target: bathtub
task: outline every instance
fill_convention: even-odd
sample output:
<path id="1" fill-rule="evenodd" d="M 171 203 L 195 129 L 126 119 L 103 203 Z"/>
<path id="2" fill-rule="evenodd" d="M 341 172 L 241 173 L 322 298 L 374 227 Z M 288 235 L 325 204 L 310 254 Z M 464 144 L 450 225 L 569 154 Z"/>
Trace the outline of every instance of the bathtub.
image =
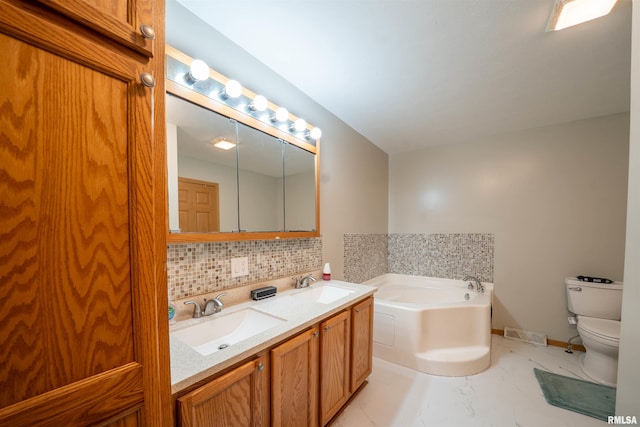
<path id="1" fill-rule="evenodd" d="M 479 293 L 468 289 L 466 281 L 396 274 L 385 274 L 363 283 L 378 288 L 374 300 L 374 316 L 373 353 L 376 357 L 426 373 L 445 376 L 466 376 L 482 372 L 490 366 L 491 321 L 491 307 L 493 284 L 483 282 L 485 293 Z"/>

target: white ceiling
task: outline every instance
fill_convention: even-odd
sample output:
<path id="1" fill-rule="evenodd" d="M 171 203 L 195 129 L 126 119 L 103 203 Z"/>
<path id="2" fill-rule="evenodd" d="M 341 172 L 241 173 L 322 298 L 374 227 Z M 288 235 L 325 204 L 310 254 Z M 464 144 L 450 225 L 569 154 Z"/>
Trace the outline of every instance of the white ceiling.
<path id="1" fill-rule="evenodd" d="M 184 6 L 388 153 L 411 150 L 427 146 L 471 141 L 509 132 L 628 111 L 629 106 L 631 40 L 631 0 L 620 0 L 610 15 L 579 26 L 556 32 L 544 32 L 554 0 L 256 0 L 229 1 L 177 0 Z"/>

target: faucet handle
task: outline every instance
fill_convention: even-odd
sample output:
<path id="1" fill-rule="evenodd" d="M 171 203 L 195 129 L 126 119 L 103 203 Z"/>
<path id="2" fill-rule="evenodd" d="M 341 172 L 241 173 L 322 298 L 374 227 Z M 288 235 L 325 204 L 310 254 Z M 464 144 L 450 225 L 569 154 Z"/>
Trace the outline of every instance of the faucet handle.
<path id="1" fill-rule="evenodd" d="M 190 300 L 183 303 L 186 305 L 190 304 L 194 305 L 194 312 L 192 317 L 195 318 L 200 318 L 202 315 L 202 309 L 201 305 L 198 302 Z"/>
<path id="2" fill-rule="evenodd" d="M 222 307 L 224 304 L 219 298 L 226 295 L 228 293 L 226 292 L 222 292 L 214 298 L 214 302 L 215 300 L 217 305 L 218 303 L 219 307 Z"/>

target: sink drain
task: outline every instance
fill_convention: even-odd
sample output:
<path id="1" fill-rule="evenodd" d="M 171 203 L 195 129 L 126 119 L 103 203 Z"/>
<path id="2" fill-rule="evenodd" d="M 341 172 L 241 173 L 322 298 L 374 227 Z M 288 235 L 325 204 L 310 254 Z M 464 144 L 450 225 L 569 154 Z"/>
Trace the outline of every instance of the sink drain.
<path id="1" fill-rule="evenodd" d="M 225 348 L 229 347 L 229 344 L 221 344 L 218 348 L 218 350 L 227 349 Z"/>

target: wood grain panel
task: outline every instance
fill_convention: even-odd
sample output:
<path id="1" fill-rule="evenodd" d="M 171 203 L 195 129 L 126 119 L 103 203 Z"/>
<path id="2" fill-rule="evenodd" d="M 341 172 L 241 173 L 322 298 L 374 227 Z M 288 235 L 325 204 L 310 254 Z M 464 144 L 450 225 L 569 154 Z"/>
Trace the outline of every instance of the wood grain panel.
<path id="1" fill-rule="evenodd" d="M 126 121 L 126 84 L 0 34 L 0 43 L 8 48 L 1 51 L 0 58 L 7 71 L 22 77 L 18 84 L 5 81 L 0 84 L 0 93 L 4 93 L 1 112 L 3 177 L 0 192 L 3 201 L 1 243 L 2 310 L 0 316 L 2 340 L 26 345 L 2 346 L 16 351 L 2 350 L 3 369 L 7 374 L 9 388 L 4 388 L 0 402 L 3 406 L 118 366 L 133 360 L 132 312 L 130 295 L 127 130 L 117 125 Z M 46 373 L 39 368 L 44 362 L 47 366 Z M 41 342 L 34 346 L 34 335 Z"/>
<path id="2" fill-rule="evenodd" d="M 140 411 L 136 411 L 116 420 L 112 422 L 107 422 L 104 427 L 138 427 L 140 424 Z"/>
<path id="3" fill-rule="evenodd" d="M 93 425 L 105 419 L 105 414 L 117 414 L 122 412 L 129 413 L 133 407 L 142 405 L 143 396 L 142 367 L 136 363 L 131 363 L 118 368 L 75 383 L 23 401 L 11 406 L 0 409 L 0 426 L 72 426 Z"/>
<path id="4" fill-rule="evenodd" d="M 41 339 L 43 326 L 37 313 L 42 313 L 42 303 L 39 299 L 39 288 L 29 285 L 40 278 L 40 269 L 37 243 L 38 235 L 38 208 L 34 195 L 40 192 L 45 170 L 36 170 L 35 166 L 38 162 L 35 137 L 29 137 L 30 130 L 38 127 L 38 107 L 31 94 L 39 69 L 28 65 L 28 56 L 20 56 L 20 46 L 4 36 L 0 36 L 0 59 L 6 68 L 19 75 L 18 85 L 7 79 L 0 79 L 0 163 L 3 167 L 0 171 L 0 275 L 0 307 L 0 343 L 0 376 L 3 380 L 3 385 L 0 389 L 0 407 L 10 404 L 31 393 L 38 394 L 46 391 L 45 343 Z M 14 48 L 19 55 L 11 55 Z M 10 103 L 4 99 L 11 99 Z"/>
<path id="5" fill-rule="evenodd" d="M 273 349 L 271 353 L 272 369 L 272 425 L 293 427 L 316 426 L 318 422 L 318 328 L 314 327 Z"/>
<path id="6" fill-rule="evenodd" d="M 321 425 L 328 423 L 347 401 L 349 396 L 350 330 L 350 311 L 345 311 L 320 324 L 320 330 L 321 337 L 320 346 L 320 403 Z"/>
<path id="7" fill-rule="evenodd" d="M 166 284 L 163 260 L 166 255 L 164 185 L 153 185 L 156 180 L 164 182 L 164 62 L 146 59 L 74 24 L 35 2 L 0 0 L 0 56 L 6 76 L 0 84 L 0 211 L 0 304 L 0 338 L 3 344 L 0 351 L 0 425 L 133 425 L 139 423 L 156 426 L 171 425 Z M 140 17 L 141 6 L 158 32 L 163 47 L 164 2 L 131 0 L 137 11 L 127 18 Z M 141 71 L 156 73 L 158 93 L 143 87 L 138 81 Z M 62 2 L 70 8 L 93 1 L 71 0 Z M 105 8 L 100 15 L 110 15 Z"/>
<path id="8" fill-rule="evenodd" d="M 355 392 L 371 373 L 372 369 L 373 306 L 373 297 L 370 297 L 354 306 L 352 310 L 351 347 L 351 372 L 350 393 Z"/>

